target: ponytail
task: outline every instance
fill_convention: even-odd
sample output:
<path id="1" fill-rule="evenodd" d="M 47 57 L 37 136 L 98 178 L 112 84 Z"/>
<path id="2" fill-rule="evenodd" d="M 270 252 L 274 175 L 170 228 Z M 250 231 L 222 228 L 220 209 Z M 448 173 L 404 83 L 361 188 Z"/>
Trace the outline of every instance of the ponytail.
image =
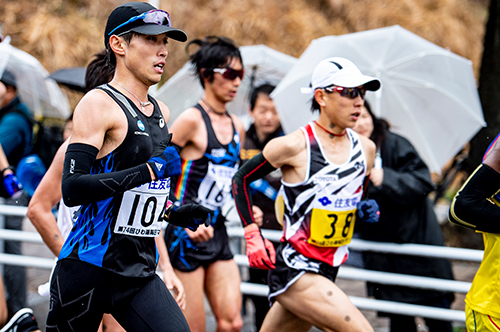
<path id="1" fill-rule="evenodd" d="M 100 85 L 110 82 L 114 76 L 116 59 L 112 53 L 112 52 L 107 49 L 103 49 L 101 52 L 94 54 L 94 59 L 88 64 L 85 77 L 85 87 L 87 92 L 91 90 Z M 112 61 L 112 57 L 115 61 Z"/>

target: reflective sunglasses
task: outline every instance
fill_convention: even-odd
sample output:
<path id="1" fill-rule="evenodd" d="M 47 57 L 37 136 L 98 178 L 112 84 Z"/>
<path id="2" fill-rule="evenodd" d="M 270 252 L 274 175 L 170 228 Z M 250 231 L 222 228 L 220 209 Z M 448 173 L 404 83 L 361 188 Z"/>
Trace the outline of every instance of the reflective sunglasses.
<path id="1" fill-rule="evenodd" d="M 153 23 L 159 25 L 165 25 L 171 28 L 171 20 L 168 12 L 157 9 L 152 10 L 133 17 L 123 23 L 119 25 L 110 32 L 107 36 L 111 36 L 114 32 L 120 28 L 138 20 L 143 20 L 144 23 Z"/>
<path id="2" fill-rule="evenodd" d="M 325 91 L 331 93 L 335 91 L 339 93 L 342 97 L 347 97 L 351 99 L 354 99 L 358 97 L 359 94 L 363 100 L 366 92 L 366 89 L 362 87 L 347 88 L 343 87 L 335 86 L 329 86 L 321 89 Z"/>
<path id="3" fill-rule="evenodd" d="M 243 80 L 244 74 L 244 69 L 240 70 L 236 70 L 231 68 L 216 68 L 212 71 L 219 73 L 224 77 L 222 78 L 229 80 L 233 80 L 237 78 L 238 77 L 242 80 Z"/>

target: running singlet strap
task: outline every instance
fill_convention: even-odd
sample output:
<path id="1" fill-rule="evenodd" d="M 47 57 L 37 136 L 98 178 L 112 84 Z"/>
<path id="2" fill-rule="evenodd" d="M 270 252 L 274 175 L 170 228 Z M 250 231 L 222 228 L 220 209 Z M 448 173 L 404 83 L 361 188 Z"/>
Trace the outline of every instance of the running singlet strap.
<path id="1" fill-rule="evenodd" d="M 500 174 L 485 164 L 481 164 L 469 178 L 455 197 L 450 208 L 449 215 L 450 222 L 479 231 L 493 233 L 500 233 L 500 224 L 498 221 L 500 218 L 500 209 L 498 205 L 492 204 L 492 200 L 497 200 L 493 196 L 499 192 L 500 184 Z"/>
<path id="2" fill-rule="evenodd" d="M 68 207 L 87 204 L 105 199 L 117 194 L 151 181 L 149 169 L 145 163 L 134 167 L 119 171 L 109 173 L 93 174 L 89 173 L 98 153 L 98 149 L 90 145 L 81 143 L 73 143 L 68 146 L 64 163 L 62 183 L 62 191 L 64 202 Z"/>
<path id="3" fill-rule="evenodd" d="M 276 169 L 266 160 L 262 153 L 259 153 L 243 165 L 234 176 L 232 182 L 232 191 L 236 206 L 244 227 L 254 222 L 252 210 L 252 198 L 250 192 L 250 184 L 254 181 L 263 177 Z"/>

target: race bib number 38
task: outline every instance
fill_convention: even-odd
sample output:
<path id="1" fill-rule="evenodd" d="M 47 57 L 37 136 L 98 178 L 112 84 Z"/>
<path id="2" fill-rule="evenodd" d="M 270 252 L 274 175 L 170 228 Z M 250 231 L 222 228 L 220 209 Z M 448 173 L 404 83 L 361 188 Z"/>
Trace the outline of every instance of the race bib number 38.
<path id="1" fill-rule="evenodd" d="M 353 235 L 355 219 L 355 210 L 341 211 L 332 211 L 313 208 L 311 217 L 310 236 L 307 243 L 322 247 L 338 247 L 350 243 Z"/>
<path id="2" fill-rule="evenodd" d="M 160 224 L 163 220 L 170 189 L 170 178 L 162 180 L 150 182 L 125 192 L 122 201 L 116 223 L 114 233 L 142 237 L 154 237 L 160 235 L 161 226 Z"/>

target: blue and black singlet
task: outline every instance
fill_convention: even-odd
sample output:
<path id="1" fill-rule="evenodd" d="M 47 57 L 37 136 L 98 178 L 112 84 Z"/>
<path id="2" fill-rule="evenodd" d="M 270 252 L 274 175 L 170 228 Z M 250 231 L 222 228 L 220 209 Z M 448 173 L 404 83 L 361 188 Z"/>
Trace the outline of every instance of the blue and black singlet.
<path id="1" fill-rule="evenodd" d="M 80 214 L 62 248 L 59 259 L 74 259 L 87 262 L 125 276 L 144 277 L 154 275 L 158 259 L 154 236 L 159 235 L 160 229 L 159 222 L 163 221 L 163 213 L 170 189 L 170 178 L 158 181 L 153 181 L 103 200 L 83 205 Z M 121 107 L 127 118 L 128 126 L 126 137 L 118 147 L 107 155 L 94 161 L 90 174 L 110 173 L 130 168 L 146 162 L 152 154 L 156 146 L 168 136 L 168 128 L 156 100 L 148 96 L 155 108 L 151 116 L 147 116 L 138 110 L 134 103 L 108 84 L 97 87 L 106 92 Z"/>
<path id="2" fill-rule="evenodd" d="M 182 172 L 173 185 L 173 193 L 177 199 L 183 203 L 190 202 L 196 202 L 216 212 L 212 224 L 219 220 L 218 215 L 218 211 L 231 196 L 231 180 L 238 167 L 240 147 L 240 137 L 232 121 L 233 137 L 229 144 L 221 144 L 216 136 L 209 117 L 207 113 L 199 103 L 195 106 L 201 113 L 207 129 L 207 147 L 202 158 L 195 160 L 182 160 Z"/>

